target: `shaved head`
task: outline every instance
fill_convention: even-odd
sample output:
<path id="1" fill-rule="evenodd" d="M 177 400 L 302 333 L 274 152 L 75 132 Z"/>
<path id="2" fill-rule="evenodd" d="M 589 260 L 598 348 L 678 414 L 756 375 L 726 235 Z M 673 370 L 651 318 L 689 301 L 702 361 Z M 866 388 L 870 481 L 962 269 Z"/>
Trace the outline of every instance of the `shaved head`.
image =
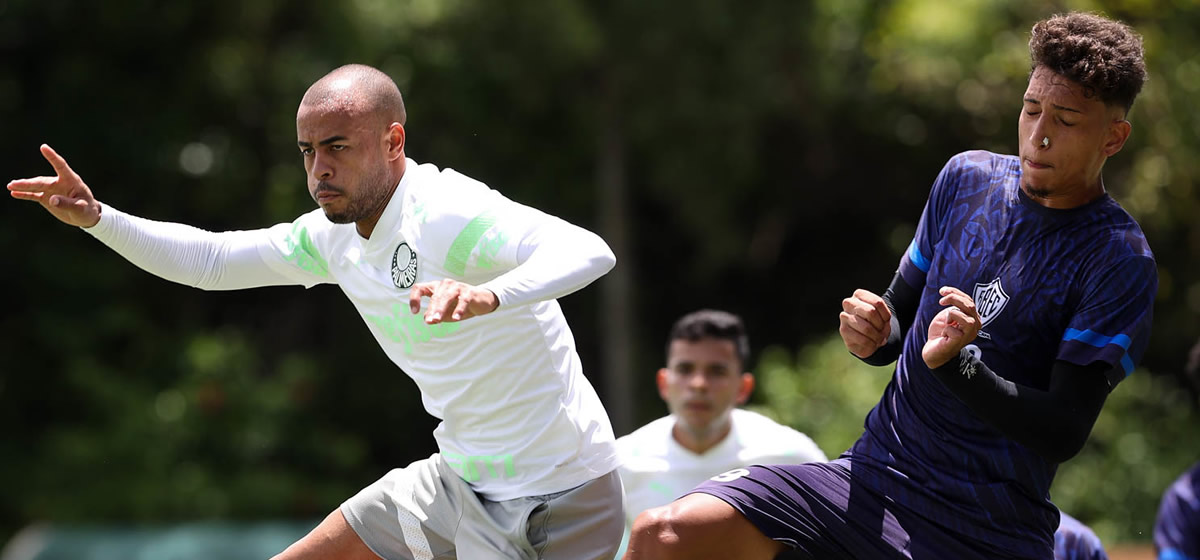
<path id="1" fill-rule="evenodd" d="M 392 79 L 386 74 L 372 67 L 358 64 L 350 64 L 335 69 L 314 83 L 306 92 L 301 102 L 301 109 L 316 109 L 332 112 L 343 112 L 356 117 L 364 117 L 385 125 L 395 122 L 405 125 L 406 115 L 401 93 Z"/>

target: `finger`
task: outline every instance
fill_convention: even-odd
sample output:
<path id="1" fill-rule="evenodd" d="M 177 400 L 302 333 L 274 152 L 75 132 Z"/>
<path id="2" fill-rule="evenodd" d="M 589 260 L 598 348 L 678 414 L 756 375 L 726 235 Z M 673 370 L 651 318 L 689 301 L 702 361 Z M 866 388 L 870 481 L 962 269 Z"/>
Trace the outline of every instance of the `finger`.
<path id="1" fill-rule="evenodd" d="M 858 332 L 852 329 L 847 326 L 843 326 L 839 331 L 843 339 L 844 344 L 851 353 L 859 357 L 867 357 L 874 353 L 878 346 Z"/>
<path id="2" fill-rule="evenodd" d="M 973 299 L 960 291 L 954 290 L 949 291 L 939 300 L 939 304 L 945 306 L 952 306 L 971 316 L 978 317 L 978 313 Z"/>
<path id="3" fill-rule="evenodd" d="M 861 318 L 870 323 L 878 330 L 882 331 L 886 322 L 872 302 L 870 302 L 854 297 L 844 300 L 843 307 L 846 312 Z"/>
<path id="4" fill-rule="evenodd" d="M 978 322 L 976 318 L 957 309 L 953 308 L 949 308 L 947 318 L 950 325 L 964 331 L 973 328 Z"/>
<path id="5" fill-rule="evenodd" d="M 841 325 L 854 331 L 867 340 L 875 347 L 881 345 L 886 338 L 881 330 L 877 328 L 874 324 L 855 315 L 847 313 L 840 314 Z"/>
<path id="6" fill-rule="evenodd" d="M 52 186 L 58 181 L 58 177 L 46 177 L 43 176 L 31 178 L 14 180 L 8 183 L 7 188 L 10 191 L 42 191 Z"/>
<path id="7" fill-rule="evenodd" d="M 67 197 L 62 195 L 51 195 L 48 200 L 49 205 L 56 208 L 60 208 L 64 209 L 69 208 L 86 208 L 88 204 L 88 201 L 84 199 Z"/>
<path id="8" fill-rule="evenodd" d="M 878 301 L 874 302 L 873 306 L 876 311 L 883 320 L 886 326 L 891 321 L 891 310 L 883 299 L 879 297 Z"/>
<path id="9" fill-rule="evenodd" d="M 420 311 L 422 297 L 433 295 L 433 287 L 431 283 L 421 283 L 415 285 L 410 288 L 410 312 L 417 315 Z"/>
<path id="10" fill-rule="evenodd" d="M 55 170 L 57 174 L 60 178 L 73 176 L 74 172 L 64 159 L 52 148 L 46 144 L 42 144 L 40 150 L 43 155 Z"/>
<path id="11" fill-rule="evenodd" d="M 460 289 L 458 283 L 449 279 L 445 279 L 439 283 L 431 298 L 430 305 L 426 312 L 425 318 L 426 323 L 433 324 L 441 321 L 442 317 L 448 314 L 451 309 L 458 303 Z"/>
<path id="12" fill-rule="evenodd" d="M 882 301 L 882 298 L 878 295 L 868 290 L 862 289 L 856 289 L 852 296 L 870 304 L 872 304 L 878 301 Z"/>
<path id="13" fill-rule="evenodd" d="M 10 191 L 10 195 L 14 198 L 25 200 L 36 201 L 40 202 L 44 196 L 44 192 Z"/>
<path id="14" fill-rule="evenodd" d="M 458 321 L 469 317 L 470 298 L 465 293 L 458 298 L 458 302 L 451 315 L 451 320 Z"/>

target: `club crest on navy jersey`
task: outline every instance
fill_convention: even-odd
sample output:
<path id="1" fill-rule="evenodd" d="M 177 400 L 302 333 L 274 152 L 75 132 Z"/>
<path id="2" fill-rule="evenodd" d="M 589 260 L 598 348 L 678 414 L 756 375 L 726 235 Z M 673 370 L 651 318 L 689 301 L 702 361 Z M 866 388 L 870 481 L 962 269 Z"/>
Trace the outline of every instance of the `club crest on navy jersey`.
<path id="1" fill-rule="evenodd" d="M 1002 286 L 1000 277 L 986 284 L 976 284 L 973 296 L 978 314 L 981 320 L 981 329 L 986 327 L 990 323 L 1003 311 L 1010 298 Z M 980 335 L 986 338 L 990 338 L 981 330 Z"/>
<path id="2" fill-rule="evenodd" d="M 394 285 L 399 288 L 404 289 L 410 288 L 415 282 L 417 275 L 418 262 L 416 253 L 403 241 L 396 249 L 393 256 L 391 270 L 391 275 Z"/>

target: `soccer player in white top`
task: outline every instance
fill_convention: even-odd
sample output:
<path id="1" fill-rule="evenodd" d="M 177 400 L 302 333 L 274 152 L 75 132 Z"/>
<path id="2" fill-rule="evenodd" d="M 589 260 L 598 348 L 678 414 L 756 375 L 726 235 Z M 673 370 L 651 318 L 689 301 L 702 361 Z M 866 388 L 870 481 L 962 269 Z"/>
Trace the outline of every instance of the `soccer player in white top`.
<path id="1" fill-rule="evenodd" d="M 9 182 L 12 197 L 37 202 L 66 224 L 80 226 L 138 266 L 168 280 L 215 291 L 272 285 L 336 283 L 352 302 L 385 352 L 420 388 L 425 409 L 442 421 L 434 433 L 440 453 L 389 473 L 332 512 L 315 530 L 276 557 L 282 560 L 314 558 L 612 558 L 621 534 L 621 490 L 612 428 L 597 394 L 583 375 L 571 333 L 556 299 L 583 287 L 609 271 L 616 261 L 608 246 L 594 234 L 506 198 L 481 183 L 448 169 L 417 163 L 405 156 L 405 111 L 400 92 L 391 78 L 372 67 L 352 65 L 336 69 L 308 88 L 297 113 L 297 142 L 307 174 L 308 190 L 320 208 L 287 223 L 260 230 L 217 233 L 134 217 L 97 201 L 81 178 L 47 145 L 40 148 L 57 175 Z"/>
<path id="2" fill-rule="evenodd" d="M 749 398 L 754 386 L 754 374 L 745 371 L 749 353 L 749 341 L 743 322 L 738 316 L 724 311 L 700 310 L 681 317 L 671 329 L 667 345 L 667 365 L 656 372 L 659 394 L 669 407 L 670 415 L 660 418 L 617 440 L 617 448 L 622 461 L 620 472 L 626 495 L 626 536 L 637 515 L 645 510 L 665 505 L 680 497 L 704 480 L 750 464 L 800 463 L 826 460 L 826 456 L 808 436 L 757 413 L 737 408 Z"/>

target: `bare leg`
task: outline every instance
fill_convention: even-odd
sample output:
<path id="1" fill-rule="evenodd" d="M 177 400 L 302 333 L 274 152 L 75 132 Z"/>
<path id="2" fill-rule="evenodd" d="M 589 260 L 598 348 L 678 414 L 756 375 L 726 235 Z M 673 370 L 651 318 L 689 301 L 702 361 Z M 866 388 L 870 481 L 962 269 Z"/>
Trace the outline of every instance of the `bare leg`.
<path id="1" fill-rule="evenodd" d="M 739 512 L 720 498 L 696 492 L 683 497 L 666 506 L 649 510 L 638 516 L 632 529 L 630 542 L 624 560 L 656 559 L 727 559 L 770 560 L 787 548 L 784 544 L 769 539 Z"/>
<path id="2" fill-rule="evenodd" d="M 380 560 L 378 556 L 371 551 L 347 523 L 339 508 L 329 514 L 320 524 L 304 537 L 271 560 L 297 560 L 320 559 L 356 560 Z"/>

